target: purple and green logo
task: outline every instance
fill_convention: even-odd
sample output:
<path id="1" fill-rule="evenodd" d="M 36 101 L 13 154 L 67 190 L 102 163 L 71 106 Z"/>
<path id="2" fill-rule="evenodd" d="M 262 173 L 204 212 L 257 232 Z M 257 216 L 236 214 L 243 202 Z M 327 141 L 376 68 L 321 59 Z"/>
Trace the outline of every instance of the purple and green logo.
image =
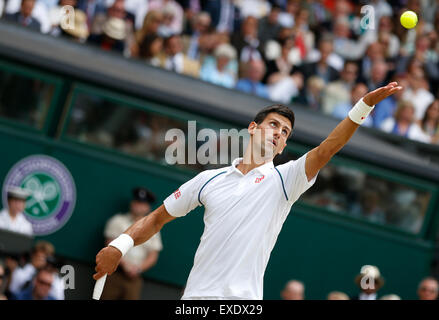
<path id="1" fill-rule="evenodd" d="M 3 191 L 2 198 L 4 207 L 7 207 L 7 192 L 8 188 L 13 186 L 20 187 L 26 190 L 30 195 L 26 201 L 26 206 L 24 212 L 26 219 L 32 223 L 34 235 L 45 235 L 53 233 L 65 225 L 73 213 L 76 201 L 76 190 L 73 178 L 68 170 L 61 162 L 54 158 L 44 155 L 34 155 L 25 158 L 15 164 L 9 172 L 3 185 Z"/>

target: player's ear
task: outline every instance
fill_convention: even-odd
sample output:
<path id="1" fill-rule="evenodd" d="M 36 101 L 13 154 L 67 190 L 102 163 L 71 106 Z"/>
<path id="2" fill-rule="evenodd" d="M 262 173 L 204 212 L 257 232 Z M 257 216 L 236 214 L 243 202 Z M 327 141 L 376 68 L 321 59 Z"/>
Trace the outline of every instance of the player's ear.
<path id="1" fill-rule="evenodd" d="M 248 129 L 248 131 L 250 135 L 253 135 L 254 134 L 257 127 L 257 123 L 253 121 L 249 124 Z"/>

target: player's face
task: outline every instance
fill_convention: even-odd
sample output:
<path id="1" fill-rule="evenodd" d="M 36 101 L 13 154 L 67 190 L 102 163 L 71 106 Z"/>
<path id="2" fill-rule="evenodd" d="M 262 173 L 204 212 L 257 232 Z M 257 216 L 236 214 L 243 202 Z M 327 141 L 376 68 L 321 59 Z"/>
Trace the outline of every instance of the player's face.
<path id="1" fill-rule="evenodd" d="M 292 130 L 291 127 L 291 123 L 289 119 L 277 113 L 271 113 L 259 124 L 252 122 L 249 127 L 249 132 L 253 139 L 254 146 L 261 148 L 264 154 L 272 158 L 274 158 L 278 154 L 282 152 L 286 145 L 287 140 Z"/>

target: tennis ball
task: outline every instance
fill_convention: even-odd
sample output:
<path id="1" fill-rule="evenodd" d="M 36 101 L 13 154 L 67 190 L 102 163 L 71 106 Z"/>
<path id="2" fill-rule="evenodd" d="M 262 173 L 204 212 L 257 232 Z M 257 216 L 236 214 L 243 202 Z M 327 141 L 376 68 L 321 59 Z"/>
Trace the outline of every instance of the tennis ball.
<path id="1" fill-rule="evenodd" d="M 400 21 L 403 27 L 407 28 L 405 29 L 410 29 L 415 27 L 418 21 L 417 15 L 415 12 L 411 11 L 405 11 L 402 15 L 401 14 Z"/>

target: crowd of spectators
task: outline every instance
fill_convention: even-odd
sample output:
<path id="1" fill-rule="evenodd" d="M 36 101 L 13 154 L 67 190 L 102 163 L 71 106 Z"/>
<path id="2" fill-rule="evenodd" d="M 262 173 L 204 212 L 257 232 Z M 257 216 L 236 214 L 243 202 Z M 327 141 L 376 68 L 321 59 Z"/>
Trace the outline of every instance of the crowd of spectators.
<path id="1" fill-rule="evenodd" d="M 352 105 L 366 92 L 394 80 L 403 85 L 404 90 L 378 104 L 365 125 L 425 143 L 439 143 L 439 104 L 438 99 L 439 69 L 439 50 L 438 39 L 439 13 L 437 0 L 356 1 L 342 0 L 82 0 L 0 0 L 2 18 L 56 37 L 64 37 L 83 43 L 93 44 L 104 50 L 116 52 L 125 57 L 139 59 L 151 65 L 194 77 L 221 86 L 232 88 L 281 103 L 299 102 L 311 110 L 338 118 L 344 118 Z M 419 22 L 415 29 L 406 30 L 399 24 L 399 16 L 405 10 L 413 10 L 418 14 Z M 369 5 L 368 10 L 362 10 L 364 5 Z M 372 16 L 366 17 L 366 12 L 372 12 Z"/>
<path id="2" fill-rule="evenodd" d="M 382 276 L 378 267 L 371 265 L 363 265 L 358 275 L 353 279 L 358 288 L 358 293 L 351 296 L 344 292 L 335 290 L 328 293 L 326 300 L 400 300 L 404 299 L 400 295 L 392 293 L 388 294 L 379 294 L 385 290 L 384 288 L 386 283 L 384 277 Z M 437 300 L 439 293 L 439 281 L 430 275 L 420 280 L 416 292 L 418 300 Z M 306 300 L 305 289 L 305 285 L 301 280 L 294 279 L 287 282 L 280 295 L 283 300 Z"/>

